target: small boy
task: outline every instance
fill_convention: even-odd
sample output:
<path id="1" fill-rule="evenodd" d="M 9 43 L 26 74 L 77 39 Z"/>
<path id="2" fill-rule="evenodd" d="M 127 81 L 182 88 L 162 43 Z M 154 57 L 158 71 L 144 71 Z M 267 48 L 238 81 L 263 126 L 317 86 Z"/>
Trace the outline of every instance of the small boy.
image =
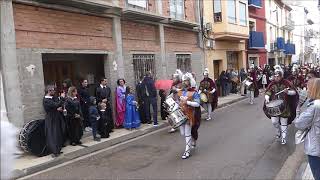
<path id="1" fill-rule="evenodd" d="M 100 138 L 96 136 L 97 134 L 97 129 L 98 121 L 100 118 L 100 116 L 97 109 L 96 102 L 96 98 L 94 97 L 90 97 L 90 102 L 89 113 L 90 121 L 92 128 L 92 132 L 94 141 L 100 141 Z"/>
<path id="2" fill-rule="evenodd" d="M 99 114 L 100 114 L 100 118 L 98 122 L 98 127 L 99 133 L 101 136 L 101 138 L 109 138 L 109 134 L 111 129 L 110 130 L 110 125 L 107 124 L 111 122 L 110 121 L 107 115 L 106 108 L 106 103 L 103 103 L 103 102 L 99 104 L 100 109 Z"/>

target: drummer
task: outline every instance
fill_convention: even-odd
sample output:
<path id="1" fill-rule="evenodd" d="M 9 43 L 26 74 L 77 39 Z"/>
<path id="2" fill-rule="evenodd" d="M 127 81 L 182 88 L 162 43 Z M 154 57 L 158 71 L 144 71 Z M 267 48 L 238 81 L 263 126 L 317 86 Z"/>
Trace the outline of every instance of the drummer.
<path id="1" fill-rule="evenodd" d="M 284 108 L 283 112 L 279 116 L 271 117 L 274 115 L 270 114 L 269 114 L 265 111 L 266 116 L 268 116 L 272 121 L 273 126 L 277 129 L 277 131 L 276 138 L 281 140 L 281 144 L 286 144 L 287 129 L 289 124 L 293 121 L 296 115 L 297 100 L 298 100 L 296 91 L 292 84 L 287 80 L 282 77 L 284 73 L 281 67 L 277 66 L 275 69 L 274 75 L 274 79 L 270 84 L 266 91 L 265 96 L 264 110 L 266 110 L 266 104 L 270 103 L 271 101 L 278 100 L 283 100 L 284 104 L 283 103 Z"/>
<path id="2" fill-rule="evenodd" d="M 249 95 L 249 102 L 251 105 L 254 104 L 254 98 L 258 96 L 259 92 L 259 90 L 257 82 L 257 73 L 254 67 L 254 63 L 253 65 L 252 63 L 248 72 L 248 76 L 246 80 L 246 84 L 247 83 L 251 85 L 246 85 L 247 90 Z"/>
<path id="3" fill-rule="evenodd" d="M 170 94 L 175 93 L 173 94 L 178 93 L 176 92 L 182 88 L 182 78 L 183 74 L 180 69 L 177 69 L 173 75 L 172 74 L 173 79 L 173 83 L 170 91 Z M 172 133 L 173 133 L 177 130 L 173 128 L 172 128 L 167 132 Z"/>
<path id="4" fill-rule="evenodd" d="M 212 116 L 212 113 L 217 106 L 218 98 L 216 90 L 216 85 L 214 81 L 210 78 L 209 77 L 209 72 L 207 67 L 203 73 L 204 78 L 200 83 L 199 90 L 199 94 L 206 96 L 206 97 L 205 101 L 201 100 L 201 104 L 206 108 L 208 113 L 207 116 L 206 120 L 208 121 L 211 120 Z"/>
<path id="5" fill-rule="evenodd" d="M 187 122 L 180 126 L 180 129 L 181 135 L 185 136 L 186 146 L 185 145 L 185 150 L 182 156 L 182 159 L 186 159 L 190 157 L 191 153 L 191 149 L 195 147 L 196 142 L 195 137 L 192 137 L 191 128 L 195 125 L 197 121 L 201 120 L 196 118 L 198 118 L 195 108 L 200 106 L 200 97 L 196 90 L 195 89 L 196 83 L 191 73 L 186 73 L 182 78 L 183 81 L 182 88 L 183 89 L 177 90 L 177 95 L 176 100 L 179 104 L 183 112 L 187 117 L 188 118 Z"/>

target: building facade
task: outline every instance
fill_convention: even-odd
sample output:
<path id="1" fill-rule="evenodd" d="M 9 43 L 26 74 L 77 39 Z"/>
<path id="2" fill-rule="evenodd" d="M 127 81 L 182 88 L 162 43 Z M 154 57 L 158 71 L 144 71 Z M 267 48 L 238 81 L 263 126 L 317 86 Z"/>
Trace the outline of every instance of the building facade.
<path id="1" fill-rule="evenodd" d="M 248 52 L 248 64 L 254 64 L 255 66 L 259 66 L 264 67 L 267 63 L 266 39 L 266 27 L 265 6 L 265 0 L 250 0 L 248 1 L 249 11 L 249 26 L 250 36 L 247 44 Z"/>
<path id="2" fill-rule="evenodd" d="M 218 79 L 220 73 L 224 70 L 231 69 L 238 70 L 242 68 L 246 68 L 247 62 L 247 58 L 246 47 L 245 43 L 249 36 L 248 11 L 248 4 L 247 0 L 204 0 L 203 3 L 203 11 L 204 33 L 205 38 L 204 42 L 205 46 L 205 61 L 210 73 L 210 78 Z"/>
<path id="3" fill-rule="evenodd" d="M 267 46 L 267 52 L 268 64 L 272 66 L 278 64 L 287 64 L 285 65 L 291 64 L 292 56 L 295 52 L 295 46 L 293 43 L 293 38 L 294 22 L 292 19 L 290 11 L 293 9 L 280 0 L 265 0 L 265 9 L 267 22 L 266 26 L 267 42 L 266 40 Z"/>
<path id="4" fill-rule="evenodd" d="M 42 98 L 44 94 L 45 85 L 55 82 L 59 88 L 63 80 L 69 77 L 76 86 L 80 78 L 87 78 L 92 96 L 95 87 L 101 77 L 106 77 L 112 90 L 115 90 L 117 78 L 125 78 L 128 86 L 134 87 L 139 78 L 150 70 L 156 79 L 168 79 L 177 67 L 185 71 L 203 72 L 203 52 L 199 45 L 201 41 L 199 32 L 195 30 L 199 25 L 199 0 L 193 0 L 70 0 L 66 1 L 46 0 L 8 0 L 0 1 L 1 23 L 1 60 L 4 88 L 5 102 L 7 106 L 9 120 L 18 126 L 35 119 L 43 118 Z M 199 79 L 202 74 L 198 73 Z"/>

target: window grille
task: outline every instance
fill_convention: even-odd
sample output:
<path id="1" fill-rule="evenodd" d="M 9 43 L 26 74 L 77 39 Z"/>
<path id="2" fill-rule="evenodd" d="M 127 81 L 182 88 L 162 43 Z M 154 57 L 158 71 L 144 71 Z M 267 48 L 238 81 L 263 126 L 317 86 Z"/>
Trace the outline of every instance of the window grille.
<path id="1" fill-rule="evenodd" d="M 191 70 L 191 55 L 189 54 L 178 54 L 176 55 L 177 63 L 177 68 L 181 70 L 181 71 L 185 73 L 186 72 L 191 72 L 192 68 Z"/>
<path id="2" fill-rule="evenodd" d="M 146 72 L 150 71 L 152 74 L 152 75 L 154 79 L 156 74 L 155 61 L 155 56 L 152 54 L 134 54 L 133 57 L 134 74 L 135 78 L 135 82 L 138 83 L 140 79 L 140 77 L 145 76 Z"/>

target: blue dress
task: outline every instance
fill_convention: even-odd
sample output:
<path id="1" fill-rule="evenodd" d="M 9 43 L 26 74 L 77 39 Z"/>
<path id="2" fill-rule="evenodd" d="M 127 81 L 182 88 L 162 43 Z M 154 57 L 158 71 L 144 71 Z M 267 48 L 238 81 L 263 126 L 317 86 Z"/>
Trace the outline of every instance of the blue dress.
<path id="1" fill-rule="evenodd" d="M 132 102 L 135 101 L 135 97 L 131 94 L 128 94 L 126 98 L 126 109 L 125 114 L 124 127 L 128 129 L 134 128 L 138 128 L 140 125 L 140 116 L 137 110 L 137 106 Z"/>

